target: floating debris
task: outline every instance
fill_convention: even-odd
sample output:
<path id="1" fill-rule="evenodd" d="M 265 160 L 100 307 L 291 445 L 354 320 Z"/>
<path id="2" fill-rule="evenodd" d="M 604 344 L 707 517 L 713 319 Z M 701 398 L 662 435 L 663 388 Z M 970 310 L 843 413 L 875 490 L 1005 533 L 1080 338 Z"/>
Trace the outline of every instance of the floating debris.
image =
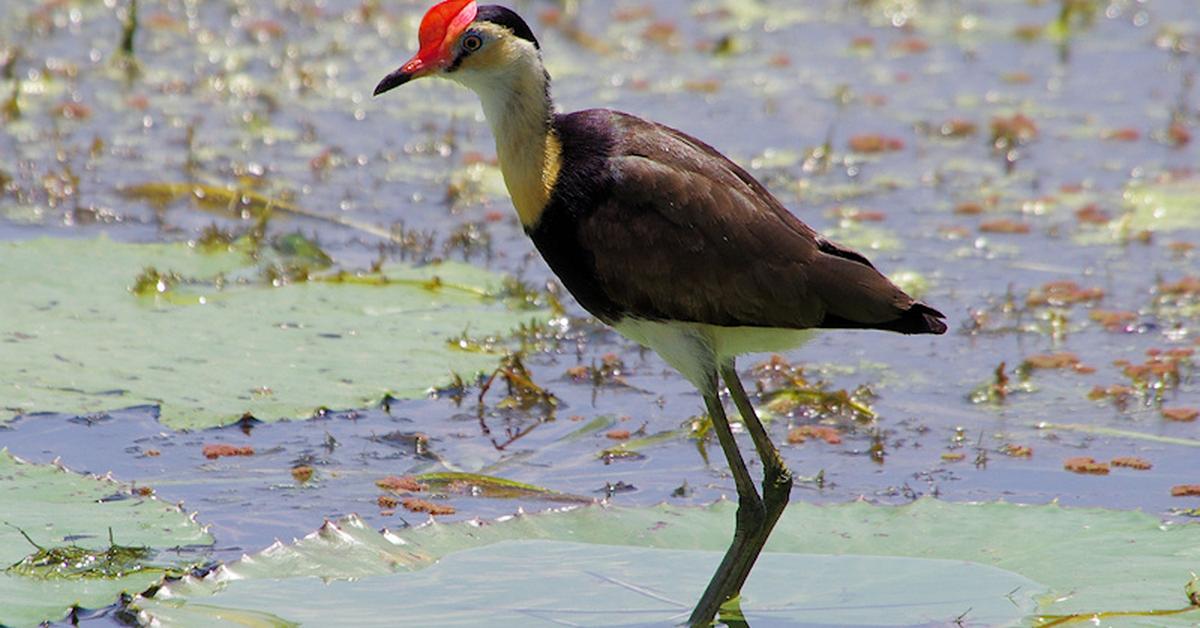
<path id="1" fill-rule="evenodd" d="M 1078 474 L 1107 475 L 1110 473 L 1110 468 L 1108 463 L 1098 462 L 1092 457 L 1081 457 L 1068 458 L 1064 463 L 1064 469 Z"/>
<path id="2" fill-rule="evenodd" d="M 1200 410 L 1195 408 L 1181 407 L 1173 407 L 1171 408 L 1163 408 L 1161 411 L 1162 417 L 1170 421 L 1179 422 L 1195 422 L 1200 415 Z"/>
<path id="3" fill-rule="evenodd" d="M 394 492 L 401 493 L 410 493 L 421 492 L 425 490 L 425 486 L 412 477 L 408 476 L 401 477 L 395 476 L 389 476 L 377 481 L 376 485 L 380 488 Z"/>
<path id="4" fill-rule="evenodd" d="M 1089 318 L 1098 323 L 1109 331 L 1129 333 L 1133 331 L 1132 324 L 1139 318 L 1137 313 L 1130 311 L 1091 310 L 1089 313 Z"/>
<path id="5" fill-rule="evenodd" d="M 534 382 L 531 373 L 524 365 L 522 355 L 518 353 L 511 353 L 502 358 L 500 365 L 482 384 L 478 397 L 479 403 L 483 404 L 486 396 L 497 378 L 502 379 L 507 387 L 507 396 L 495 406 L 502 409 L 517 409 L 527 411 L 539 406 L 551 413 L 558 405 L 557 397 Z"/>
<path id="6" fill-rule="evenodd" d="M 1033 454 L 1033 447 L 1014 444 L 1006 444 L 1001 449 L 1001 453 L 1009 457 L 1022 458 L 1032 458 Z"/>
<path id="7" fill-rule="evenodd" d="M 624 376 L 628 372 L 628 368 L 620 356 L 614 353 L 608 353 L 602 356 L 599 364 L 594 363 L 590 366 L 577 366 L 567 369 L 567 375 L 575 382 L 589 382 L 593 387 L 615 386 L 628 387 L 629 385 Z"/>
<path id="8" fill-rule="evenodd" d="M 905 146 L 904 140 L 894 137 L 877 134 L 864 134 L 852 136 L 848 141 L 848 145 L 851 150 L 858 153 L 873 154 L 895 152 L 903 150 Z"/>
<path id="9" fill-rule="evenodd" d="M 442 504 L 438 504 L 425 500 L 414 498 L 406 498 L 401 501 L 401 505 L 410 512 L 419 513 L 427 513 L 433 516 L 439 516 L 452 515 L 457 512 L 453 506 Z"/>
<path id="10" fill-rule="evenodd" d="M 1112 459 L 1111 464 L 1114 467 L 1128 468 L 1136 470 L 1149 470 L 1153 467 L 1152 463 L 1144 459 L 1137 457 L 1120 457 Z"/>
<path id="11" fill-rule="evenodd" d="M 864 385 L 853 391 L 841 390 L 828 390 L 825 382 L 809 382 L 802 367 L 794 366 L 778 355 L 773 355 L 770 359 L 755 366 L 752 370 L 759 397 L 765 400 L 765 408 L 769 413 L 785 415 L 804 409 L 817 417 L 832 419 L 841 418 L 859 421 L 872 421 L 877 417 L 869 403 L 876 395 Z"/>
<path id="12" fill-rule="evenodd" d="M 302 465 L 291 468 L 291 475 L 296 482 L 300 484 L 307 484 L 314 476 L 314 469 L 310 466 Z"/>
<path id="13" fill-rule="evenodd" d="M 787 442 L 791 444 L 802 444 L 812 438 L 822 440 L 828 444 L 835 445 L 842 443 L 842 435 L 836 428 L 825 426 L 806 425 L 793 428 L 787 433 Z"/>
<path id="14" fill-rule="evenodd" d="M 1011 234 L 1022 235 L 1032 233 L 1032 227 L 1028 223 L 1007 219 L 997 219 L 984 222 L 980 226 L 980 231 L 984 233 L 1001 234 Z"/>
<path id="15" fill-rule="evenodd" d="M 963 119 L 956 118 L 943 122 L 937 129 L 938 133 L 941 137 L 952 138 L 963 138 L 975 135 L 978 131 L 978 125 L 974 122 Z"/>
<path id="16" fill-rule="evenodd" d="M 428 492 L 443 493 L 472 497 L 478 497 L 494 499 L 531 499 L 565 503 L 593 503 L 591 498 L 561 492 L 529 484 L 501 478 L 479 474 L 454 472 L 440 472 L 420 475 L 410 479 Z"/>
<path id="17" fill-rule="evenodd" d="M 118 545 L 113 542 L 111 528 L 109 532 L 110 545 L 102 550 L 88 549 L 74 545 L 46 548 L 37 544 L 22 530 L 17 529 L 38 551 L 5 568 L 4 573 L 42 580 L 67 580 L 114 579 L 149 570 L 163 571 L 161 567 L 151 566 L 152 551 L 146 547 L 131 547 Z"/>
<path id="18" fill-rule="evenodd" d="M 212 444 L 204 446 L 202 452 L 205 457 L 211 460 L 223 457 L 236 457 L 251 456 L 255 455 L 255 449 L 251 446 L 237 446 L 225 444 Z"/>
<path id="19" fill-rule="evenodd" d="M 1075 282 L 1067 280 L 1050 282 L 1030 292 L 1026 300 L 1026 305 L 1030 307 L 1046 306 L 1061 307 L 1067 307 L 1082 303 L 1093 303 L 1102 300 L 1106 294 L 1102 288 L 1084 288 Z"/>

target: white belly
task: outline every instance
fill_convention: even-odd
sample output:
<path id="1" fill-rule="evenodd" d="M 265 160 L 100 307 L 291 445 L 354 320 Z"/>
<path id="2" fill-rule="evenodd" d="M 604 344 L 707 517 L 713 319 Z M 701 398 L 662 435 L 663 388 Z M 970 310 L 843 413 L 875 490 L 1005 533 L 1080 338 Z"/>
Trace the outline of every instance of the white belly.
<path id="1" fill-rule="evenodd" d="M 801 330 L 749 327 L 725 327 L 695 323 L 658 322 L 626 318 L 613 327 L 624 336 L 653 350 L 701 390 L 709 389 L 712 376 L 720 363 L 743 354 L 784 351 L 801 345 L 814 335 L 813 330 Z"/>

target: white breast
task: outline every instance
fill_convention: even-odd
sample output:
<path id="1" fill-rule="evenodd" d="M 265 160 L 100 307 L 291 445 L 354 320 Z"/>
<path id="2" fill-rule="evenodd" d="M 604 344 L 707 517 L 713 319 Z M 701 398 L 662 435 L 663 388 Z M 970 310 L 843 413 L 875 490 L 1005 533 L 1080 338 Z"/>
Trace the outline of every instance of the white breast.
<path id="1" fill-rule="evenodd" d="M 718 364 L 746 353 L 779 352 L 794 348 L 806 342 L 815 333 L 810 330 L 746 327 L 725 327 L 695 323 L 660 322 L 626 318 L 615 324 L 614 329 L 624 336 L 657 352 L 663 359 L 703 392 L 710 392 L 715 385 L 714 376 Z"/>

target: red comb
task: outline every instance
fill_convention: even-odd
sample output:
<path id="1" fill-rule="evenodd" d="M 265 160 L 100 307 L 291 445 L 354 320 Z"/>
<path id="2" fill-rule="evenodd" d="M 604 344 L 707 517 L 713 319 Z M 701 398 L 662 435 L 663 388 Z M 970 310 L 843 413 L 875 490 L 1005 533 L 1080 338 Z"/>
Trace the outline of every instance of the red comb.
<path id="1" fill-rule="evenodd" d="M 425 61 L 431 61 L 444 55 L 448 46 L 458 37 L 475 18 L 478 10 L 475 0 L 446 0 L 429 9 L 423 19 L 419 29 L 420 55 Z"/>

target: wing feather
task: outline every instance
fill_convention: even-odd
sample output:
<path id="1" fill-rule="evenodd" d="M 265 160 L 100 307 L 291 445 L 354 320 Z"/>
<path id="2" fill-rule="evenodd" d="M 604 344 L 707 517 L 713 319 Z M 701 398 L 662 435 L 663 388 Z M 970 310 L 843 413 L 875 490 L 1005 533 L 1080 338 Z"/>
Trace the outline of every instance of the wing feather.
<path id="1" fill-rule="evenodd" d="M 823 239 L 779 203 L 756 179 L 714 149 L 682 132 L 623 114 L 614 114 L 614 122 L 620 127 L 617 143 L 609 162 L 612 183 L 605 200 L 579 219 L 579 245 L 591 253 L 595 274 L 606 295 L 623 309 L 649 318 L 734 326 L 797 328 L 819 327 L 826 320 L 837 326 L 883 326 L 904 317 L 915 301 L 879 273 L 863 255 Z"/>

